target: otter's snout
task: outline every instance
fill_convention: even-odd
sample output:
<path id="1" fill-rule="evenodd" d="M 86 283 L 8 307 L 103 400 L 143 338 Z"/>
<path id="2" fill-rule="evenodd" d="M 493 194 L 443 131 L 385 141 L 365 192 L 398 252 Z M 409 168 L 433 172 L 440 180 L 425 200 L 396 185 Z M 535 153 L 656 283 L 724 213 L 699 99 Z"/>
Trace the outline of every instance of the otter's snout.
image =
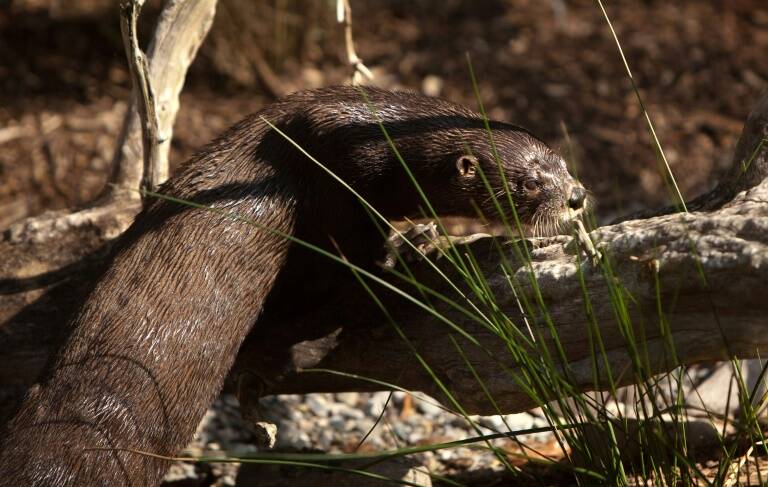
<path id="1" fill-rule="evenodd" d="M 574 210 L 578 210 L 583 208 L 586 197 L 586 190 L 582 187 L 578 186 L 574 186 L 571 190 L 568 200 L 568 206 Z"/>

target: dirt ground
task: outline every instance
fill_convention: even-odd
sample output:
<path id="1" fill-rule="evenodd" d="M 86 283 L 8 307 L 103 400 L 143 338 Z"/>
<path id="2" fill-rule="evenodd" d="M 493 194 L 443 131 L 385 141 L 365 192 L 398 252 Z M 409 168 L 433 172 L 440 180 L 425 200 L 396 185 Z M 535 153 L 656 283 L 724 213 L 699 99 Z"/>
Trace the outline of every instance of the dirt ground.
<path id="1" fill-rule="evenodd" d="M 468 53 L 478 75 L 481 97 L 492 116 L 528 127 L 574 160 L 580 177 L 598 199 L 598 214 L 603 220 L 622 212 L 658 205 L 668 199 L 645 123 L 603 16 L 593 1 L 519 0 L 384 2 L 352 0 L 358 53 L 375 72 L 378 85 L 421 90 L 476 107 L 466 59 Z M 109 0 L 16 0 L 0 8 L 0 227 L 46 209 L 83 205 L 100 192 L 109 174 L 115 137 L 130 93 L 114 3 Z M 745 117 L 768 80 L 768 4 L 761 1 L 736 0 L 725 2 L 608 1 L 606 5 L 683 194 L 690 198 L 712 186 L 727 163 Z M 171 161 L 176 165 L 226 127 L 270 100 L 279 92 L 343 82 L 349 73 L 343 62 L 343 44 L 331 2 L 223 0 L 213 30 L 190 73 L 176 127 Z M 149 2 L 143 25 L 148 34 L 159 2 Z M 273 74 L 272 84 L 262 81 Z"/>

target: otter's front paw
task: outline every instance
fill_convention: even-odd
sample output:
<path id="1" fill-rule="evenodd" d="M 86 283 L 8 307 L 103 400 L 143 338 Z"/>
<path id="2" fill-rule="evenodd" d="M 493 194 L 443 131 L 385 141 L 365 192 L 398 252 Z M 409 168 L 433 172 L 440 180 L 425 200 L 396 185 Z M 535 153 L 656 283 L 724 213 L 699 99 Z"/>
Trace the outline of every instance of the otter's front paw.
<path id="1" fill-rule="evenodd" d="M 387 253 L 385 259 L 379 264 L 386 269 L 393 269 L 399 260 L 408 263 L 417 262 L 434 255 L 438 258 L 454 245 L 468 244 L 481 238 L 490 237 L 489 234 L 481 233 L 461 236 L 443 235 L 439 234 L 435 221 L 421 224 L 414 224 L 407 230 L 403 232 L 392 231 L 386 242 Z"/>
<path id="2" fill-rule="evenodd" d="M 566 247 L 567 252 L 575 253 L 582 250 L 590 260 L 593 267 L 597 267 L 603 259 L 603 254 L 600 249 L 604 245 L 599 242 L 593 242 L 583 223 L 580 219 L 574 219 L 574 238 Z"/>

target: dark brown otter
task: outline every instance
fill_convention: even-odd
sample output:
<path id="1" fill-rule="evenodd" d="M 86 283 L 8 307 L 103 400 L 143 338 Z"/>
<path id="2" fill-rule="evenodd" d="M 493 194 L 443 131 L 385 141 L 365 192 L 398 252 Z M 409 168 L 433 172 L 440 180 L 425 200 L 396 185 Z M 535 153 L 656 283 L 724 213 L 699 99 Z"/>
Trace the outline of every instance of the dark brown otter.
<path id="1" fill-rule="evenodd" d="M 419 217 L 424 203 L 379 127 L 377 115 L 438 214 L 475 217 L 478 206 L 491 222 L 501 218 L 480 174 L 485 175 L 508 217 L 511 210 L 503 193 L 507 182 L 522 222 L 532 225 L 544 220 L 552 230 L 571 208 L 579 211 L 585 199 L 582 190 L 566 171 L 563 160 L 526 130 L 501 122 L 490 122 L 495 150 L 480 116 L 465 108 L 416 94 L 338 87 L 294 94 L 241 121 L 190 160 L 160 192 L 221 210 L 216 212 L 159 199 L 150 203 L 123 237 L 112 262 L 79 313 L 71 334 L 41 387 L 32 392 L 8 427 L 0 454 L 0 478 L 4 485 L 157 485 L 168 463 L 119 449 L 131 449 L 172 456 L 189 441 L 204 412 L 219 391 L 245 336 L 265 308 L 273 315 L 308 308 L 332 288 L 333 276 L 348 270 L 262 227 L 292 235 L 344 257 L 361 266 L 372 270 L 381 248 L 382 236 L 357 198 L 262 120 L 267 119 L 355 189 L 387 218 Z M 262 229 L 221 213 L 237 214 L 258 224 Z"/>

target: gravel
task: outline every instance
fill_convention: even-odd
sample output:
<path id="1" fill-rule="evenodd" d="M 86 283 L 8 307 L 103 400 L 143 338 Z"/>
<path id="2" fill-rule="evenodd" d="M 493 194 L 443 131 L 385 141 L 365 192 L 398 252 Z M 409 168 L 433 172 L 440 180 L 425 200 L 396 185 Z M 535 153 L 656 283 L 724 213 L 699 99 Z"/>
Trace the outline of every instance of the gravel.
<path id="1" fill-rule="evenodd" d="M 379 452 L 404 447 L 442 443 L 485 434 L 533 429 L 549 426 L 540 409 L 517 414 L 465 418 L 446 410 L 434 399 L 417 393 L 410 396 L 400 391 L 399 392 L 349 393 L 270 396 L 260 400 L 263 420 L 275 425 L 277 429 L 275 451 L 290 452 L 325 452 L 332 453 Z M 254 433 L 241 416 L 237 400 L 232 395 L 222 395 L 207 412 L 185 453 L 192 456 L 238 455 L 259 451 Z M 482 443 L 474 445 L 442 449 L 409 456 L 407 461 L 420 466 L 421 471 L 439 475 L 464 474 L 470 470 L 488 472 L 506 469 L 501 460 Z M 250 479 L 266 473 L 251 464 L 239 484 L 240 465 L 232 463 L 185 464 L 178 462 L 171 467 L 165 480 L 168 487 L 250 485 Z M 557 458 L 563 456 L 552 433 L 545 431 L 518 435 L 513 439 L 503 438 L 490 442 L 495 446 L 502 447 L 510 454 L 506 460 L 518 464 L 523 460 L 514 454 L 525 448 L 526 454 L 541 455 Z M 706 453 L 717 436 L 717 429 L 689 427 L 689 447 Z M 301 470 L 290 472 L 277 472 L 270 486 L 283 487 L 280 479 L 291 478 L 300 483 L 315 482 L 319 475 Z M 607 410 L 631 418 L 630 409 L 622 403 L 609 402 Z M 330 486 L 339 487 L 344 483 L 336 475 L 324 477 Z M 729 390 L 712 378 L 707 385 L 714 389 Z M 707 401 L 707 407 L 717 410 L 719 397 L 711 394 L 715 402 Z M 403 472 L 403 465 L 393 465 L 393 471 Z"/>
<path id="2" fill-rule="evenodd" d="M 277 424 L 277 438 L 275 451 L 344 453 L 381 451 L 409 446 L 439 443 L 477 436 L 479 432 L 464 418 L 445 410 L 433 399 L 423 395 L 414 395 L 409 405 L 404 392 L 393 392 L 389 401 L 390 392 L 292 395 L 272 396 L 261 400 L 262 412 L 265 420 Z M 232 395 L 222 395 L 209 410 L 200 424 L 194 439 L 183 454 L 193 456 L 236 455 L 258 451 L 255 436 L 240 414 L 237 401 Z M 498 458 L 486 449 L 462 447 L 422 453 L 413 457 L 428 472 L 439 474 L 470 468 L 499 469 L 504 468 Z M 226 463 L 188 464 L 176 462 L 165 477 L 165 486 L 237 486 L 239 465 Z M 482 434 L 525 429 L 546 425 L 544 419 L 533 412 L 501 416 L 470 417 Z M 519 436 L 522 442 L 546 443 L 554 439 L 549 432 Z M 509 440 L 494 440 L 496 446 L 509 445 Z M 375 423 L 386 404 L 386 409 L 380 423 Z"/>

